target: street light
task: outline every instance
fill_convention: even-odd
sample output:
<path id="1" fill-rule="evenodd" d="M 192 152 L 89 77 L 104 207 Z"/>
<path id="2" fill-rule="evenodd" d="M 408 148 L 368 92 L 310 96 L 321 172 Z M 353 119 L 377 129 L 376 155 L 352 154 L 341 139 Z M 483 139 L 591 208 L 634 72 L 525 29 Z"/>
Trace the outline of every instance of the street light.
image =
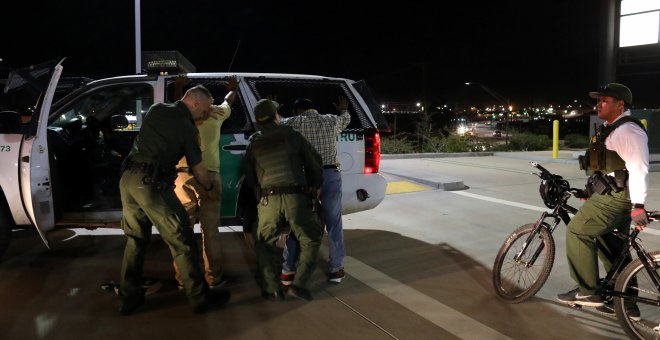
<path id="1" fill-rule="evenodd" d="M 508 144 L 508 129 L 509 119 L 508 119 L 510 112 L 512 109 L 508 99 L 506 99 L 500 94 L 481 83 L 475 82 L 466 82 L 464 85 L 469 86 L 473 85 L 481 87 L 483 90 L 496 99 L 505 107 L 505 144 L 509 145 Z"/>
<path id="2" fill-rule="evenodd" d="M 141 37 L 141 14 L 140 7 L 141 9 L 141 4 L 140 0 L 134 0 L 134 9 L 135 31 L 135 60 L 136 74 L 140 74 L 142 72 Z"/>

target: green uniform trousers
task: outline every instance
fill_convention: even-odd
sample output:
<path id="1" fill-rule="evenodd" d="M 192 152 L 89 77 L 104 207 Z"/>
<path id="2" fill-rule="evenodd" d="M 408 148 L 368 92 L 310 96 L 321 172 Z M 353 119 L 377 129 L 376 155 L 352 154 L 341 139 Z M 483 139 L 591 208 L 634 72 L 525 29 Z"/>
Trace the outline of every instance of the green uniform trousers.
<path id="1" fill-rule="evenodd" d="M 258 269 L 266 291 L 272 293 L 280 289 L 281 257 L 282 259 L 281 249 L 276 246 L 283 225 L 280 220 L 285 219 L 289 224 L 292 232 L 299 242 L 301 250 L 298 267 L 293 285 L 303 288 L 308 289 L 310 278 L 317 264 L 319 250 L 323 235 L 323 229 L 316 214 L 311 211 L 311 200 L 308 194 L 282 194 L 280 195 L 270 195 L 262 199 L 258 206 L 258 223 L 255 248 L 257 256 Z"/>
<path id="2" fill-rule="evenodd" d="M 184 208 L 172 190 L 157 191 L 142 183 L 144 172 L 128 170 L 124 172 L 120 181 L 120 186 L 123 214 L 121 224 L 127 239 L 121 272 L 120 292 L 123 300 L 137 299 L 142 292 L 141 284 L 146 252 L 152 231 L 153 224 L 170 249 L 172 256 L 180 271 L 187 296 L 193 308 L 205 303 L 206 288 L 200 268 L 196 244 L 193 231 Z"/>
<path id="3" fill-rule="evenodd" d="M 569 269 L 571 276 L 578 284 L 581 294 L 588 295 L 596 293 L 599 289 L 599 277 L 598 256 L 602 260 L 605 270 L 609 271 L 612 265 L 623 249 L 625 241 L 611 234 L 612 230 L 617 229 L 624 234 L 628 234 L 630 230 L 630 215 L 631 203 L 627 196 L 627 191 L 623 191 L 604 195 L 594 194 L 583 205 L 567 226 L 566 241 L 566 249 Z M 627 263 L 631 260 L 629 255 Z"/>

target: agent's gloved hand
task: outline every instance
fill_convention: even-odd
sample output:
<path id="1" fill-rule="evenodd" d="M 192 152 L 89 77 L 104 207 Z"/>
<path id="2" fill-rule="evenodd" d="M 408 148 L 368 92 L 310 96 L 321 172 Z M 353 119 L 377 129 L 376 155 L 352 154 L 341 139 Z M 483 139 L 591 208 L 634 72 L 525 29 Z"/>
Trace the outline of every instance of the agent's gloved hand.
<path id="1" fill-rule="evenodd" d="M 320 197 L 320 189 L 318 188 L 311 188 L 310 186 L 309 191 L 309 193 L 312 198 L 318 200 Z"/>
<path id="2" fill-rule="evenodd" d="M 577 190 L 574 194 L 575 197 L 581 200 L 588 200 L 590 197 L 590 192 L 589 194 L 585 188 L 585 190 L 577 189 Z"/>
<path id="3" fill-rule="evenodd" d="M 211 188 L 203 188 L 202 186 L 203 194 L 210 200 L 218 200 L 220 197 L 220 188 L 215 185 L 212 182 Z"/>
<path id="4" fill-rule="evenodd" d="M 644 226 L 646 226 L 649 222 L 646 211 L 643 207 L 639 207 L 637 208 L 633 208 L 631 211 L 631 218 L 633 223 L 637 226 L 638 230 L 643 230 Z"/>
<path id="5" fill-rule="evenodd" d="M 210 194 L 209 193 L 209 198 L 216 200 L 220 199 L 221 193 L 221 188 L 218 186 L 214 185 L 214 187 Z"/>

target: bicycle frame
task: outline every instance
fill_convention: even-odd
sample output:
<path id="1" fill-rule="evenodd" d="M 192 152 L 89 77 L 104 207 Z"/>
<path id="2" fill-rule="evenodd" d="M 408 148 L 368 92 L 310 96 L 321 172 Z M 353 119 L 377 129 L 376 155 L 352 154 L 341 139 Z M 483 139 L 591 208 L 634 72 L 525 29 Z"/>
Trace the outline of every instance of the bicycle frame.
<path id="1" fill-rule="evenodd" d="M 551 235 L 562 220 L 567 226 L 571 219 L 570 218 L 569 213 L 575 214 L 578 210 L 566 203 L 571 196 L 571 192 L 565 192 L 562 197 L 559 203 L 551 212 L 543 212 L 540 218 L 537 220 L 533 231 L 523 245 L 520 250 L 514 257 L 515 262 L 519 262 L 521 257 L 527 250 L 528 246 L 531 242 L 533 237 L 537 237 L 539 228 L 546 228 Z M 531 257 L 529 262 L 525 264 L 527 268 L 533 266 L 540 253 L 542 252 L 544 248 L 542 244 Z M 553 220 L 552 225 L 545 222 L 545 218 L 552 218 Z"/>
<path id="2" fill-rule="evenodd" d="M 634 249 L 637 255 L 656 288 L 660 293 L 660 275 L 655 271 L 658 267 L 645 250 L 637 241 L 638 230 L 634 230 L 629 237 L 617 232 L 615 234 L 616 236 L 628 240 L 622 252 L 617 258 L 604 279 L 602 295 L 605 300 L 611 297 L 618 297 L 635 302 L 640 302 L 652 305 L 660 306 L 660 300 L 655 299 L 641 298 L 635 295 L 614 290 L 613 286 L 615 282 L 614 276 L 622 270 L 626 259 L 630 253 L 630 248 Z"/>

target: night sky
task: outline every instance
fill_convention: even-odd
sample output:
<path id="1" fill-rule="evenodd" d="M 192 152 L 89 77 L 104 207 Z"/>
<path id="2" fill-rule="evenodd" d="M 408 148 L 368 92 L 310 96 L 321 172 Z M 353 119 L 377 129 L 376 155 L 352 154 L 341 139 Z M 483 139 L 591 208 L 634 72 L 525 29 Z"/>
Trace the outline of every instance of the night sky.
<path id="1" fill-rule="evenodd" d="M 189 1 L 142 0 L 142 50 L 178 50 L 194 64 L 199 72 L 213 71 L 303 73 L 365 80 L 380 101 L 420 101 L 426 92 L 427 99 L 439 102 L 464 102 L 480 96 L 489 98 L 478 89 L 469 89 L 463 84 L 468 81 L 483 83 L 518 105 L 572 102 L 575 98 L 589 100 L 586 93 L 598 86 L 598 46 L 601 21 L 599 0 L 511 1 L 405 1 L 385 6 L 382 2 L 346 1 L 268 1 Z M 0 51 L 5 66 L 17 67 L 65 57 L 64 75 L 80 75 L 97 78 L 135 73 L 133 1 L 67 1 L 38 4 L 28 1 L 16 4 L 19 9 L 3 12 L 3 47 Z M 236 57 L 229 70 L 235 52 Z"/>

